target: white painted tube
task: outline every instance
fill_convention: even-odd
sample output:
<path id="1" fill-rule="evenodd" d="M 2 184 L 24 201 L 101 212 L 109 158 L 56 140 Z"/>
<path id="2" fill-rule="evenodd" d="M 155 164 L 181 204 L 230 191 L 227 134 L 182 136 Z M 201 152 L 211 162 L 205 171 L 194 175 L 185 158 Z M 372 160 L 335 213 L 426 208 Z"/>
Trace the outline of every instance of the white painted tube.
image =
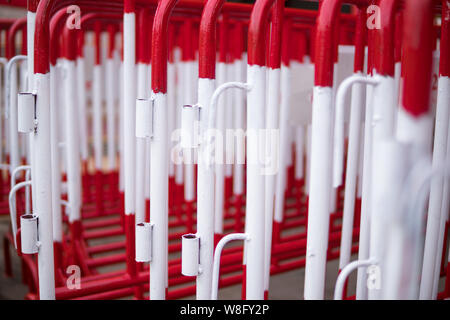
<path id="1" fill-rule="evenodd" d="M 280 83 L 281 72 L 280 68 L 274 69 L 268 68 L 268 89 L 266 115 L 266 131 L 265 139 L 266 139 L 264 155 L 264 165 L 268 166 L 272 169 L 265 177 L 265 245 L 265 254 L 264 263 L 265 267 L 264 276 L 264 290 L 268 292 L 270 277 L 272 239 L 272 234 L 274 211 L 275 188 L 276 180 L 276 174 L 280 172 L 280 168 L 279 157 L 279 147 L 280 143 L 279 139 L 272 143 L 272 136 L 279 131 L 279 113 L 280 89 L 281 81 Z"/>
<path id="2" fill-rule="evenodd" d="M 181 122 L 181 131 L 180 144 L 183 149 L 191 149 L 197 147 L 198 140 L 196 136 L 196 126 L 199 119 L 199 109 L 198 105 L 183 105 L 182 109 Z"/>
<path id="3" fill-rule="evenodd" d="M 400 92 L 402 79 L 401 74 L 401 69 L 402 65 L 401 62 L 396 62 L 395 65 L 395 72 L 394 76 L 395 80 L 395 100 L 397 104 L 400 100 Z"/>
<path id="4" fill-rule="evenodd" d="M 149 99 L 149 80 L 148 65 L 143 63 L 138 63 L 137 68 L 137 91 L 136 112 L 136 168 L 136 197 L 135 201 L 136 211 L 136 223 L 140 223 L 145 221 L 146 205 L 145 201 L 146 195 L 145 191 L 146 177 L 145 170 L 146 162 L 150 162 L 146 155 L 147 139 L 144 137 L 152 135 L 145 129 L 152 126 L 146 125 L 152 123 L 151 119 L 152 113 L 151 102 Z M 138 112 L 138 108 L 144 112 Z"/>
<path id="5" fill-rule="evenodd" d="M 56 92 L 57 103 L 61 106 L 58 115 L 59 115 L 58 124 L 58 129 L 59 137 L 58 135 L 60 149 L 63 150 L 59 154 L 60 156 L 61 174 L 66 174 L 67 168 L 67 164 L 65 148 L 66 134 L 64 125 L 65 123 L 66 104 L 65 103 L 63 90 Z M 56 83 L 63 83 L 64 75 L 64 69 L 63 65 L 62 58 L 58 58 L 57 61 L 55 71 Z"/>
<path id="6" fill-rule="evenodd" d="M 124 13 L 124 67 L 123 71 L 124 75 L 124 84 L 123 123 L 123 149 L 121 161 L 124 161 L 124 178 L 125 204 L 125 215 L 135 214 L 135 183 L 136 185 L 135 168 L 136 161 L 135 154 L 136 149 L 135 124 L 135 101 L 136 97 L 135 60 L 135 13 Z"/>
<path id="7" fill-rule="evenodd" d="M 119 190 L 124 193 L 125 183 L 124 172 L 125 168 L 124 161 L 124 115 L 125 111 L 124 85 L 124 65 L 125 64 L 121 63 L 120 68 L 120 77 L 119 84 L 120 88 L 119 111 L 119 150 Z"/>
<path id="8" fill-rule="evenodd" d="M 233 183 L 233 191 L 235 195 L 242 195 L 244 192 L 244 178 L 245 156 L 245 138 L 240 139 L 239 135 L 236 141 L 235 152 L 234 170 Z M 233 112 L 234 118 L 234 128 L 239 131 L 245 129 L 245 108 L 244 93 L 238 91 L 233 97 L 233 104 L 234 108 Z M 242 75 L 244 67 L 244 63 L 243 60 L 236 60 L 234 67 L 234 77 L 235 81 L 240 82 L 243 80 Z"/>
<path id="9" fill-rule="evenodd" d="M 79 221 L 81 218 L 81 177 L 80 154 L 80 144 L 78 139 L 79 135 L 78 117 L 77 110 L 78 105 L 76 87 L 76 76 L 75 61 L 66 60 L 64 64 L 65 70 L 65 79 L 64 79 L 66 103 L 66 108 L 64 126 L 66 134 L 66 150 L 68 198 L 70 209 L 69 222 Z"/>
<path id="10" fill-rule="evenodd" d="M 256 65 L 248 65 L 247 70 L 247 79 L 252 88 L 247 93 L 247 133 L 247 170 L 246 213 L 247 219 L 245 228 L 249 238 L 247 243 L 246 258 L 246 300 L 252 300 L 256 299 L 261 301 L 264 297 L 264 263 L 265 229 L 264 220 L 260 215 L 264 215 L 265 195 L 265 177 L 264 166 L 259 156 L 265 149 L 265 144 L 261 142 L 259 138 L 263 129 L 265 128 L 265 112 L 266 98 L 265 94 L 266 84 L 266 68 Z"/>
<path id="11" fill-rule="evenodd" d="M 34 254 L 38 252 L 38 220 L 37 216 L 31 215 L 26 214 L 21 216 L 21 252 L 24 254 Z"/>
<path id="12" fill-rule="evenodd" d="M 136 101 L 136 137 L 142 139 L 147 138 L 151 138 L 153 134 L 153 100 L 148 98 L 138 98 Z M 139 173 L 142 173 L 142 169 Z"/>
<path id="13" fill-rule="evenodd" d="M 187 234 L 182 236 L 182 264 L 181 273 L 186 276 L 197 276 L 201 272 L 199 268 L 200 244 L 200 239 L 194 234 Z"/>
<path id="14" fill-rule="evenodd" d="M 103 88 L 102 83 L 103 79 L 102 74 L 102 65 L 95 65 L 93 69 L 93 80 L 92 84 L 93 88 L 93 129 L 94 151 L 95 167 L 97 171 L 102 171 L 103 143 L 103 137 L 102 114 L 103 97 L 102 92 Z"/>
<path id="15" fill-rule="evenodd" d="M 138 262 L 148 262 L 152 260 L 152 253 L 153 247 L 152 249 L 153 230 L 154 224 L 146 222 L 141 222 L 136 224 L 136 249 L 135 247 L 136 253 L 135 260 Z"/>
<path id="16" fill-rule="evenodd" d="M 31 214 L 31 205 L 30 201 L 31 197 L 31 191 L 30 186 L 26 186 L 25 189 L 25 213 L 27 214 Z M 31 170 L 27 170 L 25 176 L 25 180 L 27 181 L 31 181 Z"/>
<path id="17" fill-rule="evenodd" d="M 296 156 L 295 171 L 295 179 L 298 181 L 303 179 L 304 177 L 304 150 L 305 134 L 305 130 L 304 126 L 301 125 L 296 127 L 295 132 L 296 132 L 295 139 L 295 152 Z"/>
<path id="18" fill-rule="evenodd" d="M 146 139 L 146 145 L 145 149 L 146 151 L 145 172 L 145 197 L 146 201 L 149 201 L 150 197 L 150 178 L 151 180 L 150 174 L 151 168 L 150 170 L 151 162 L 150 164 L 151 154 L 151 143 L 150 139 Z M 149 80 L 149 84 L 151 83 L 151 65 L 148 65 L 147 70 L 148 68 Z M 149 94 L 147 95 L 151 95 L 151 90 L 149 85 L 146 90 Z M 153 117 L 153 114 L 151 114 L 151 117 Z M 169 88 L 169 92 L 171 91 Z M 170 140 L 170 135 L 169 138 Z"/>
<path id="19" fill-rule="evenodd" d="M 2 88 L 6 88 L 6 85 L 8 81 L 8 76 L 6 70 L 7 63 L 7 59 L 3 57 L 0 57 L 0 106 L 6 106 L 7 104 L 7 92 Z M 3 140 L 3 119 L 4 118 L 0 117 L 0 138 L 2 142 Z M 3 154 L 4 150 L 3 145 L 1 149 L 0 147 L 0 162 L 3 162 Z M 1 31 L 0 33 L 0 40 L 1 38 Z"/>
<path id="20" fill-rule="evenodd" d="M 18 96 L 18 122 L 17 120 L 18 126 L 18 131 L 24 133 L 30 133 L 34 131 L 36 126 L 35 119 L 35 113 L 36 95 L 32 93 L 24 92 L 26 93 L 19 93 Z"/>
<path id="21" fill-rule="evenodd" d="M 105 64 L 105 75 L 106 111 L 106 120 L 107 142 L 107 147 L 108 169 L 110 172 L 115 170 L 116 166 L 116 160 L 115 125 L 115 96 L 116 94 L 115 83 L 117 75 L 116 76 L 115 61 L 111 58 L 107 58 Z"/>
<path id="22" fill-rule="evenodd" d="M 369 299 L 381 299 L 386 293 L 389 286 L 388 279 L 391 280 L 388 275 L 403 265 L 404 258 L 400 255 L 389 261 L 385 258 L 389 255 L 389 250 L 395 248 L 396 244 L 387 241 L 387 239 L 394 239 L 391 235 L 392 231 L 396 232 L 397 230 L 388 228 L 397 220 L 400 213 L 398 204 L 405 186 L 405 181 L 409 172 L 408 155 L 408 144 L 400 143 L 390 137 L 377 142 L 377 149 L 374 148 L 373 160 L 372 191 L 372 203 L 370 255 L 379 262 L 378 269 L 381 276 L 377 281 L 381 284 L 368 286 L 368 295 Z M 371 254 L 377 255 L 377 258 Z M 390 262 L 389 266 L 386 262 Z"/>
<path id="23" fill-rule="evenodd" d="M 233 146 L 229 144 L 229 142 L 226 137 L 227 133 L 233 128 L 234 114 L 233 116 L 234 109 L 232 104 L 233 102 L 233 92 L 227 92 L 225 97 L 226 103 L 226 107 L 225 107 L 228 112 L 225 113 L 225 130 L 224 151 L 225 149 L 224 155 L 224 159 L 225 159 L 224 163 L 225 179 L 232 179 L 233 171 L 233 161 L 232 161 L 234 154 Z M 226 74 L 227 81 L 233 81 L 234 75 L 234 65 L 229 63 L 225 64 Z"/>
<path id="24" fill-rule="evenodd" d="M 179 79 L 183 79 L 184 68 L 183 67 L 183 63 L 180 59 L 181 52 L 179 48 L 174 48 L 175 65 L 178 81 L 175 91 L 176 95 L 176 118 L 175 129 L 181 128 L 181 108 L 184 103 L 183 98 L 183 87 L 180 83 Z M 176 185 L 183 185 L 184 178 L 183 171 L 184 167 L 181 160 L 181 155 L 177 152 L 175 155 L 175 181 Z"/>
<path id="25" fill-rule="evenodd" d="M 376 75 L 373 77 L 380 83 L 374 88 L 373 95 L 373 116 L 372 137 L 373 141 L 372 168 L 371 206 L 370 239 L 370 256 L 376 259 L 380 262 L 380 269 L 384 270 L 383 258 L 385 253 L 386 235 L 386 221 L 382 218 L 385 211 L 385 190 L 389 188 L 392 181 L 383 175 L 389 170 L 393 163 L 388 161 L 381 161 L 384 154 L 384 147 L 385 141 L 394 137 L 394 131 L 395 127 L 394 122 L 396 110 L 395 97 L 395 81 L 393 77 Z M 378 299 L 382 296 L 380 290 L 369 288 L 368 293 L 369 299 Z"/>
<path id="26" fill-rule="evenodd" d="M 167 120 L 167 95 L 162 93 L 153 93 L 154 101 L 154 118 L 153 137 L 151 141 L 151 180 L 150 191 L 152 198 L 150 205 L 151 219 L 154 224 L 153 233 L 154 236 L 153 241 L 153 258 L 150 264 L 150 299 L 155 300 L 165 299 L 167 274 L 168 270 L 168 170 L 169 158 L 168 153 Z"/>
<path id="27" fill-rule="evenodd" d="M 211 108 L 208 119 L 208 129 L 215 129 L 215 120 L 217 112 L 217 109 L 221 107 L 219 105 L 218 107 L 220 97 L 227 89 L 234 88 L 245 90 L 249 91 L 252 88 L 250 84 L 246 83 L 238 82 L 226 82 L 228 83 L 224 83 L 217 88 L 214 92 L 211 98 Z"/>
<path id="28" fill-rule="evenodd" d="M 8 199 L 10 215 L 11 217 L 11 224 L 13 235 L 14 244 L 16 249 L 17 249 L 16 235 L 18 230 L 17 221 L 16 197 L 16 195 L 17 191 L 24 187 L 31 185 L 31 181 L 24 181 L 14 185 L 11 189 L 9 193 Z"/>
<path id="29" fill-rule="evenodd" d="M 345 134 L 344 130 L 345 126 L 345 99 L 348 91 L 355 83 L 375 85 L 378 84 L 377 80 L 364 76 L 360 72 L 349 77 L 342 82 L 337 91 L 336 100 L 335 129 L 334 135 L 333 172 L 333 185 L 335 188 L 340 186 L 344 182 L 342 182 L 344 166 L 343 164 L 344 158 L 344 154 Z"/>
<path id="30" fill-rule="evenodd" d="M 360 144 L 358 160 L 358 170 L 357 175 L 358 173 L 357 180 L 357 189 L 356 193 L 358 199 L 361 199 L 362 195 L 363 175 L 364 152 L 364 142 L 365 130 L 365 126 L 364 121 L 361 125 L 360 136 Z M 365 118 L 365 111 L 364 109 L 364 114 L 361 118 Z M 367 103 L 367 98 L 366 100 L 366 105 Z"/>
<path id="31" fill-rule="evenodd" d="M 441 212 L 443 222 L 441 226 L 445 226 L 445 222 L 450 219 L 449 210 L 450 212 L 450 193 L 449 182 L 447 178 L 444 183 L 443 190 L 443 200 Z M 439 287 L 440 271 L 441 259 L 443 258 L 439 255 L 436 256 L 435 280 L 433 291 L 434 296 L 433 299 L 436 299 Z M 447 145 L 446 162 L 444 163 L 449 163 L 450 157 L 450 128 L 449 126 L 447 141 Z M 447 258 L 448 260 L 447 262 L 450 266 L 450 248 L 448 248 Z M 444 245 L 443 241 L 439 243 Z M 438 253 L 443 251 L 439 251 L 438 247 Z"/>
<path id="32" fill-rule="evenodd" d="M 339 268 L 341 269 L 350 262 L 351 250 L 352 246 L 354 213 L 355 203 L 355 198 L 360 149 L 361 144 L 360 139 L 361 127 L 363 108 L 365 105 L 366 92 L 364 84 L 354 84 L 352 91 L 349 131 L 349 136 L 347 162 L 346 170 L 344 203 L 342 229 Z"/>
<path id="33" fill-rule="evenodd" d="M 185 176 L 184 183 L 184 196 L 185 200 L 190 202 L 195 199 L 194 167 L 194 162 L 193 153 L 191 149 L 183 149 L 184 165 L 184 172 Z M 181 66 L 183 69 L 182 75 L 183 83 L 178 85 L 181 85 L 183 92 L 183 104 L 194 104 L 195 100 L 193 94 L 194 90 L 193 89 L 193 77 L 195 66 L 195 61 L 182 61 Z"/>
<path id="34" fill-rule="evenodd" d="M 223 234 L 224 191 L 225 175 L 224 169 L 225 151 L 224 145 L 225 137 L 225 116 L 226 112 L 230 112 L 232 110 L 225 110 L 226 104 L 227 106 L 226 94 L 223 94 L 218 100 L 218 105 L 215 122 L 216 126 L 213 128 L 217 130 L 218 137 L 215 140 L 221 139 L 220 145 L 216 143 L 216 147 L 215 149 L 217 162 L 216 160 L 215 165 L 215 226 L 214 230 L 216 234 Z M 219 87 L 227 82 L 226 65 L 224 62 L 217 62 L 217 74 L 216 79 L 218 87 Z M 214 108 L 211 112 L 215 112 Z"/>
<path id="35" fill-rule="evenodd" d="M 369 256 L 370 226 L 370 213 L 371 190 L 372 166 L 372 133 L 373 105 L 372 97 L 373 97 L 373 86 L 367 86 L 367 96 L 366 103 L 364 143 L 363 176 L 361 212 L 359 245 L 358 258 L 360 260 L 367 260 Z M 356 300 L 367 300 L 367 274 L 365 268 L 359 268 L 357 273 L 357 277 Z"/>
<path id="36" fill-rule="evenodd" d="M 444 183 L 443 190 L 443 198 L 441 212 L 440 232 L 439 236 L 437 253 L 443 252 L 444 240 L 444 236 L 446 223 L 450 217 L 449 213 L 450 201 L 449 183 L 449 179 L 447 178 Z M 441 254 L 437 254 L 436 257 L 435 270 L 434 277 L 433 294 L 432 299 L 437 299 L 438 292 L 439 288 L 440 272 L 441 263 L 443 258 Z M 450 125 L 448 129 L 447 145 L 445 161 L 444 163 L 448 164 L 450 159 Z M 448 260 L 450 262 L 450 249 L 449 247 Z"/>
<path id="37" fill-rule="evenodd" d="M 311 169 L 311 144 L 312 128 L 311 124 L 308 124 L 307 128 L 307 132 L 306 134 L 307 138 L 306 157 L 307 162 L 306 165 L 306 173 L 305 190 L 305 194 L 309 196 L 310 177 Z"/>
<path id="38" fill-rule="evenodd" d="M 196 294 L 197 300 L 201 300 L 210 299 L 211 295 L 214 243 L 214 194 L 213 190 L 214 186 L 214 172 L 213 167 L 206 162 L 206 158 L 208 155 L 208 146 L 205 142 L 199 145 L 198 154 L 197 181 L 197 235 L 200 239 L 200 267 L 202 271 L 197 277 L 196 286 Z M 215 86 L 215 79 L 200 78 L 198 88 L 198 100 L 202 110 L 200 116 L 200 129 L 204 139 L 207 138 L 207 133 L 211 99 Z"/>
<path id="39" fill-rule="evenodd" d="M 305 272 L 305 284 L 304 295 L 305 299 L 324 299 L 326 256 L 327 255 L 330 205 L 332 165 L 329 160 L 332 155 L 332 145 L 331 141 L 333 126 L 333 104 L 332 100 L 333 96 L 333 91 L 331 87 L 314 87 L 313 96 L 312 132 L 311 153 L 311 169 L 310 192 L 308 214 L 308 223 L 307 246 Z"/>
<path id="40" fill-rule="evenodd" d="M 41 244 L 39 251 L 38 261 L 39 293 L 40 299 L 55 299 L 54 255 L 53 252 L 53 231 L 51 211 L 52 202 L 51 199 L 51 168 L 50 125 L 50 112 L 49 108 L 50 90 L 50 84 L 49 74 L 35 74 L 37 98 L 36 102 L 37 118 L 38 127 L 36 132 L 32 133 L 32 143 L 35 149 L 40 151 L 34 154 L 34 161 L 31 166 L 35 169 L 32 173 L 34 183 L 33 188 L 33 194 L 40 196 L 33 197 L 34 202 L 33 207 L 34 214 L 38 216 L 39 220 L 38 231 L 38 237 Z"/>
<path id="41" fill-rule="evenodd" d="M 61 198 L 61 172 L 59 142 L 59 115 L 60 107 L 58 104 L 58 100 L 56 87 L 58 86 L 57 80 L 55 66 L 50 66 L 50 118 L 51 150 L 52 172 L 52 208 L 53 230 L 53 237 L 55 242 L 62 242 L 62 234 L 63 236 L 62 226 L 63 220 L 60 202 Z"/>
<path id="42" fill-rule="evenodd" d="M 220 271 L 220 260 L 222 251 L 226 244 L 232 241 L 239 240 L 248 240 L 248 235 L 244 233 L 233 233 L 225 236 L 219 241 L 216 247 L 214 255 L 213 277 L 212 284 L 211 300 L 217 300 L 218 296 L 219 279 Z"/>
<path id="43" fill-rule="evenodd" d="M 444 180 L 441 178 L 432 179 L 431 186 L 428 213 L 424 252 L 424 256 L 421 279 L 420 292 L 420 299 L 432 299 L 434 294 L 433 289 L 436 276 L 435 274 L 436 268 L 436 257 L 441 255 L 442 250 L 438 250 L 440 243 L 442 224 L 446 222 L 442 220 L 442 214 L 446 214 L 441 211 L 443 200 L 443 188 Z M 450 78 L 441 76 L 438 83 L 438 95 L 435 125 L 433 160 L 433 168 L 445 162 L 447 149 L 447 139 L 449 124 Z M 439 262 L 442 259 L 438 258 Z"/>
<path id="44" fill-rule="evenodd" d="M 282 64 L 281 69 L 280 82 L 281 80 L 280 99 L 280 111 L 279 118 L 280 140 L 280 148 L 279 153 L 280 157 L 279 166 L 279 171 L 276 177 L 275 204 L 275 209 L 274 218 L 276 222 L 281 223 L 283 220 L 284 206 L 284 201 L 286 178 L 287 173 L 286 170 L 288 151 L 290 145 L 288 136 L 290 131 L 288 130 L 289 124 L 289 116 L 291 104 L 290 105 L 291 93 L 291 67 Z"/>
<path id="45" fill-rule="evenodd" d="M 175 129 L 176 119 L 176 88 L 175 90 L 176 82 L 176 69 L 174 63 L 169 62 L 167 66 L 167 85 L 169 89 L 167 93 L 168 115 L 168 129 L 169 145 L 169 149 L 171 153 L 173 151 L 174 143 L 172 139 L 172 135 Z M 175 173 L 175 166 L 173 161 L 170 161 L 169 166 L 169 177 L 174 177 Z"/>
<path id="46" fill-rule="evenodd" d="M 35 77 L 34 72 L 34 40 L 35 30 L 36 14 L 35 12 L 27 11 L 27 64 L 28 70 L 27 74 L 28 78 L 28 88 L 27 92 L 33 92 L 36 90 L 34 80 Z M 29 148 L 28 152 L 29 154 L 29 163 L 31 166 L 31 174 L 34 178 L 35 171 L 34 148 L 32 134 L 28 134 Z M 36 191 L 36 187 L 34 184 L 37 182 L 33 179 L 32 184 L 33 184 L 32 189 Z M 33 209 L 36 205 L 36 197 L 33 197 Z"/>
<path id="47" fill-rule="evenodd" d="M 87 106 L 86 92 L 85 65 L 85 60 L 83 57 L 79 57 L 76 64 L 76 68 L 77 76 L 76 74 L 77 84 L 77 93 L 79 106 L 78 107 L 79 136 L 80 144 L 80 149 L 81 157 L 83 161 L 87 161 L 88 157 L 88 151 L 87 128 L 87 116 L 86 112 Z"/>
<path id="48" fill-rule="evenodd" d="M 12 146 L 10 149 L 10 173 L 12 173 L 16 167 L 20 166 L 20 155 L 19 144 L 18 125 L 17 102 L 18 85 L 17 87 L 17 63 L 21 61 L 24 62 L 28 57 L 20 55 L 14 57 L 9 60 L 4 71 L 6 74 L 6 78 L 5 89 L 4 93 L 6 98 L 5 101 L 6 102 L 5 107 L 6 117 L 9 121 L 9 131 L 10 146 Z"/>
<path id="49" fill-rule="evenodd" d="M 28 172 L 32 168 L 28 165 L 23 165 L 15 168 L 11 174 L 11 181 L 10 188 L 12 188 L 15 186 L 16 182 L 16 178 L 18 173 L 22 171 Z"/>
<path id="50" fill-rule="evenodd" d="M 342 300 L 344 286 L 346 281 L 348 277 L 354 270 L 359 268 L 362 267 L 368 267 L 375 264 L 374 260 L 368 259 L 370 260 L 366 260 L 360 261 L 360 260 L 352 262 L 348 264 L 344 267 L 341 270 L 336 282 L 334 294 L 334 300 Z"/>
<path id="51" fill-rule="evenodd" d="M 28 91 L 28 87 L 27 82 L 28 82 L 27 71 L 27 61 L 24 61 L 24 62 L 20 64 L 19 69 L 20 76 L 19 77 L 19 91 L 24 92 Z M 24 135 L 19 135 L 20 151 L 20 153 L 21 159 L 25 159 L 25 163 L 29 163 L 28 156 L 29 158 L 28 136 Z"/>
<path id="52" fill-rule="evenodd" d="M 35 28 L 36 14 L 35 12 L 27 11 L 27 48 L 28 64 L 27 62 L 28 70 L 28 92 L 34 90 L 34 40 Z"/>

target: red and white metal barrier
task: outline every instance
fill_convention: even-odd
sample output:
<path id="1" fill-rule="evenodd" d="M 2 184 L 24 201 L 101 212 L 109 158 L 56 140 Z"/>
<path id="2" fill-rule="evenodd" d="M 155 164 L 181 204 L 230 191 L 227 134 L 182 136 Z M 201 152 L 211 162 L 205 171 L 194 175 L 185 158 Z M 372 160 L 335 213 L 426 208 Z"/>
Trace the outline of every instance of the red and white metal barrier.
<path id="1" fill-rule="evenodd" d="M 11 231 L 4 236 L 6 273 L 12 275 L 9 247 L 15 248 L 21 259 L 25 283 L 29 286 L 28 299 L 107 299 L 131 297 L 138 299 L 174 299 L 196 294 L 196 299 L 217 299 L 219 287 L 242 283 L 242 299 L 268 299 L 271 276 L 305 266 L 304 299 L 324 299 L 328 262 L 339 258 L 339 275 L 335 287 L 335 299 L 351 299 L 347 277 L 357 268 L 356 299 L 439 299 L 449 297 L 449 268 L 446 264 L 449 195 L 447 159 L 449 154 L 448 91 L 448 1 L 345 0 L 320 0 L 318 11 L 288 8 L 283 1 L 259 0 L 252 4 L 183 0 L 79 0 L 75 1 L 29 0 L 27 18 L 0 23 L 0 29 L 8 30 L 8 53 L 4 63 L 7 117 L 0 119 L 2 174 L 0 178 L 0 213 L 3 205 L 10 210 Z M 68 288 L 68 269 L 79 266 L 81 288 Z M 433 50 L 439 37 L 439 74 L 432 88 Z M 27 50 L 16 56 L 14 43 L 20 30 Z M 429 99 L 437 89 L 436 116 Z M 342 3 L 354 7 L 349 14 L 341 13 Z M 445 274 L 447 287 L 443 292 L 438 282 Z M 246 240 L 234 246 L 224 247 L 230 240 Z M 79 16 L 68 9 L 79 6 Z M 79 18 L 79 27 L 73 28 L 74 18 Z M 106 266 L 117 270 L 104 272 Z"/>

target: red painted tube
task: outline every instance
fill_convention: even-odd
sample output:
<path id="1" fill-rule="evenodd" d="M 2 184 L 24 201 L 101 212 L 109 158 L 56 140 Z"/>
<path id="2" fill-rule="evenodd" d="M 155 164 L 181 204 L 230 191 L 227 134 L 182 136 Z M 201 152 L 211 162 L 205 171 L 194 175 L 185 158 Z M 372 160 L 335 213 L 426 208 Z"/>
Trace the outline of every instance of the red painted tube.
<path id="1" fill-rule="evenodd" d="M 60 33 L 62 29 L 65 18 L 67 14 L 66 12 L 67 8 L 62 8 L 55 13 L 52 17 L 50 23 L 50 61 L 51 65 L 56 65 L 56 61 L 60 53 Z"/>
<path id="2" fill-rule="evenodd" d="M 22 41 L 21 54 L 23 55 L 27 55 L 27 33 L 26 24 L 22 29 Z"/>
<path id="3" fill-rule="evenodd" d="M 27 11 L 32 12 L 37 12 L 37 8 L 39 3 L 39 0 L 28 0 L 27 3 Z"/>
<path id="4" fill-rule="evenodd" d="M 333 65 L 334 61 L 333 56 L 333 29 L 335 26 L 337 15 L 340 9 L 341 0 L 323 0 L 320 4 L 319 12 L 320 11 L 317 21 L 315 40 L 315 86 L 332 87 L 333 83 Z"/>
<path id="5" fill-rule="evenodd" d="M 251 16 L 249 25 L 248 40 L 248 64 L 253 65 L 264 66 L 266 63 L 265 49 L 266 41 L 267 19 L 270 9 L 274 2 L 274 0 L 266 0 L 262 1 L 257 1 L 254 6 Z"/>
<path id="6" fill-rule="evenodd" d="M 101 41 L 102 23 L 98 20 L 94 22 L 95 44 L 95 65 L 100 65 L 101 63 Z M 101 190 L 102 189 L 98 189 L 97 192 Z"/>
<path id="7" fill-rule="evenodd" d="M 242 58 L 242 54 L 244 51 L 244 38 L 243 27 L 243 23 L 239 21 L 237 21 L 234 26 L 234 33 L 232 38 L 231 36 L 231 41 L 233 57 L 232 56 L 233 60 L 239 60 Z"/>
<path id="8" fill-rule="evenodd" d="M 370 4 L 370 1 L 360 0 L 323 0 L 320 2 L 319 15 L 317 20 L 314 50 L 315 74 L 315 86 L 332 87 L 333 83 L 333 65 L 335 61 L 334 51 L 335 49 L 334 45 L 336 44 L 334 31 L 336 27 L 336 23 L 342 2 L 350 3 L 362 6 Z"/>
<path id="9" fill-rule="evenodd" d="M 279 69 L 281 66 L 281 49 L 283 24 L 284 0 L 276 0 L 276 1 L 272 9 L 272 24 L 270 45 L 269 56 L 269 61 L 268 66 L 273 69 Z"/>
<path id="10" fill-rule="evenodd" d="M 393 77 L 395 72 L 395 15 L 398 3 L 398 0 L 382 0 L 379 2 L 380 10 L 380 20 L 381 28 L 375 30 L 374 39 L 374 69 L 380 75 Z"/>
<path id="11" fill-rule="evenodd" d="M 289 41 L 287 45 L 291 47 L 291 59 L 295 60 L 301 63 L 304 61 L 304 58 L 306 54 L 307 48 L 307 38 L 306 34 L 304 30 L 294 30 L 293 34 L 296 35 L 291 38 L 291 39 L 295 40 L 293 44 Z"/>
<path id="12" fill-rule="evenodd" d="M 442 6 L 442 15 L 441 24 L 442 22 L 440 45 L 440 76 L 445 77 L 450 77 L 450 1 L 442 1 L 443 5 Z"/>
<path id="13" fill-rule="evenodd" d="M 192 19 L 186 19 L 184 23 L 184 25 L 181 31 L 184 34 L 181 40 L 182 41 L 182 45 L 181 60 L 186 62 L 189 61 L 194 61 L 195 59 L 195 49 L 193 41 L 193 34 L 194 28 Z"/>
<path id="14" fill-rule="evenodd" d="M 108 36 L 108 59 L 112 59 L 114 55 L 115 47 L 115 38 L 117 30 L 117 29 L 116 25 L 112 24 L 108 24 L 107 28 Z"/>
<path id="15" fill-rule="evenodd" d="M 79 30 L 77 40 L 77 56 L 80 57 L 84 57 L 84 53 L 83 50 L 85 42 L 85 35 L 84 30 Z"/>
<path id="16" fill-rule="evenodd" d="M 152 91 L 155 93 L 167 93 L 167 72 L 168 50 L 168 21 L 172 11 L 178 0 L 168 0 L 159 4 L 154 18 L 152 36 L 152 59 Z"/>
<path id="17" fill-rule="evenodd" d="M 41 0 L 41 5 L 38 9 L 36 15 L 36 24 L 35 37 L 34 44 L 35 42 L 34 56 L 34 74 L 47 74 L 50 68 L 49 61 L 50 56 L 49 52 L 50 40 L 49 36 L 50 34 L 49 29 L 51 13 L 55 0 Z M 35 9 L 34 5 L 38 2 L 29 0 L 29 10 Z"/>
<path id="18" fill-rule="evenodd" d="M 399 11 L 396 16 L 395 29 L 395 62 L 401 62 L 402 47 L 402 43 L 403 23 L 403 12 Z"/>
<path id="19" fill-rule="evenodd" d="M 116 42 L 110 40 L 114 40 L 114 36 L 117 31 L 116 24 L 120 23 L 123 17 L 117 12 L 114 10 L 110 12 L 97 12 L 88 13 L 82 16 L 80 23 L 82 28 L 77 32 L 77 57 L 83 57 L 84 55 L 83 51 L 84 45 L 84 33 L 88 23 L 89 22 L 94 19 L 98 19 L 107 22 L 109 22 L 108 29 L 110 41 L 110 44 L 114 44 Z M 114 47 L 110 45 L 109 50 L 109 55 L 114 51 Z"/>
<path id="20" fill-rule="evenodd" d="M 403 84 L 402 104 L 404 109 L 412 116 L 418 117 L 428 112 L 429 107 L 431 74 L 433 43 L 433 0 L 410 0 L 405 3 L 404 19 L 403 42 L 403 58 L 402 62 L 404 75 Z"/>
<path id="21" fill-rule="evenodd" d="M 290 64 L 291 54 L 290 45 L 288 41 L 283 41 L 281 47 L 281 57 L 282 61 L 285 66 L 289 66 Z M 287 18 L 284 22 L 283 27 L 283 38 L 285 39 L 289 39 L 291 38 L 292 28 L 292 20 Z"/>
<path id="22" fill-rule="evenodd" d="M 358 9 L 358 15 L 357 22 L 355 30 L 355 37 L 354 41 L 355 45 L 355 50 L 354 71 L 355 73 L 359 72 L 363 72 L 364 68 L 365 55 L 366 33 L 366 13 L 365 9 Z"/>
<path id="23" fill-rule="evenodd" d="M 7 59 L 11 59 L 15 54 L 15 38 L 18 31 L 22 30 L 22 31 L 26 30 L 26 24 L 27 18 L 25 17 L 23 18 L 17 19 L 11 26 L 8 31 L 7 35 L 6 50 L 6 57 Z"/>
<path id="24" fill-rule="evenodd" d="M 36 12 L 36 22 L 34 58 L 35 63 L 34 68 L 35 73 L 45 74 L 49 72 L 50 66 L 49 62 L 50 54 L 49 47 L 50 49 L 50 22 L 52 14 L 63 7 L 71 4 L 71 0 L 54 1 L 56 0 L 40 0 L 40 4 Z M 120 8 L 120 3 L 117 1 L 98 1 L 94 3 L 87 1 L 79 1 L 80 8 L 87 11 L 96 9 L 101 10 L 106 10 L 99 3 L 109 4 L 108 5 L 109 10 Z M 28 2 L 36 2 L 36 0 L 31 0 Z"/>
<path id="25" fill-rule="evenodd" d="M 125 0 L 124 3 L 124 13 L 134 13 L 136 5 L 135 4 L 135 0 Z"/>
<path id="26" fill-rule="evenodd" d="M 215 79 L 216 44 L 216 22 L 225 0 L 211 0 L 206 3 L 203 11 L 201 19 L 199 35 L 199 78 Z"/>
<path id="27" fill-rule="evenodd" d="M 226 63 L 227 61 L 227 57 L 228 49 L 227 42 L 229 27 L 228 15 L 224 14 L 222 16 L 222 20 L 219 25 L 219 62 Z"/>
<path id="28" fill-rule="evenodd" d="M 69 29 L 66 24 L 63 30 L 63 36 L 64 48 L 62 52 L 63 56 L 64 57 L 68 60 L 75 61 L 77 56 L 77 33 L 75 28 L 75 30 Z"/>
<path id="29" fill-rule="evenodd" d="M 151 51 L 150 46 L 150 36 L 151 28 L 150 21 L 153 21 L 150 17 L 150 8 L 144 8 L 139 11 L 138 20 L 137 32 L 138 38 L 136 59 L 138 63 L 149 64 L 151 56 L 150 51 Z"/>

